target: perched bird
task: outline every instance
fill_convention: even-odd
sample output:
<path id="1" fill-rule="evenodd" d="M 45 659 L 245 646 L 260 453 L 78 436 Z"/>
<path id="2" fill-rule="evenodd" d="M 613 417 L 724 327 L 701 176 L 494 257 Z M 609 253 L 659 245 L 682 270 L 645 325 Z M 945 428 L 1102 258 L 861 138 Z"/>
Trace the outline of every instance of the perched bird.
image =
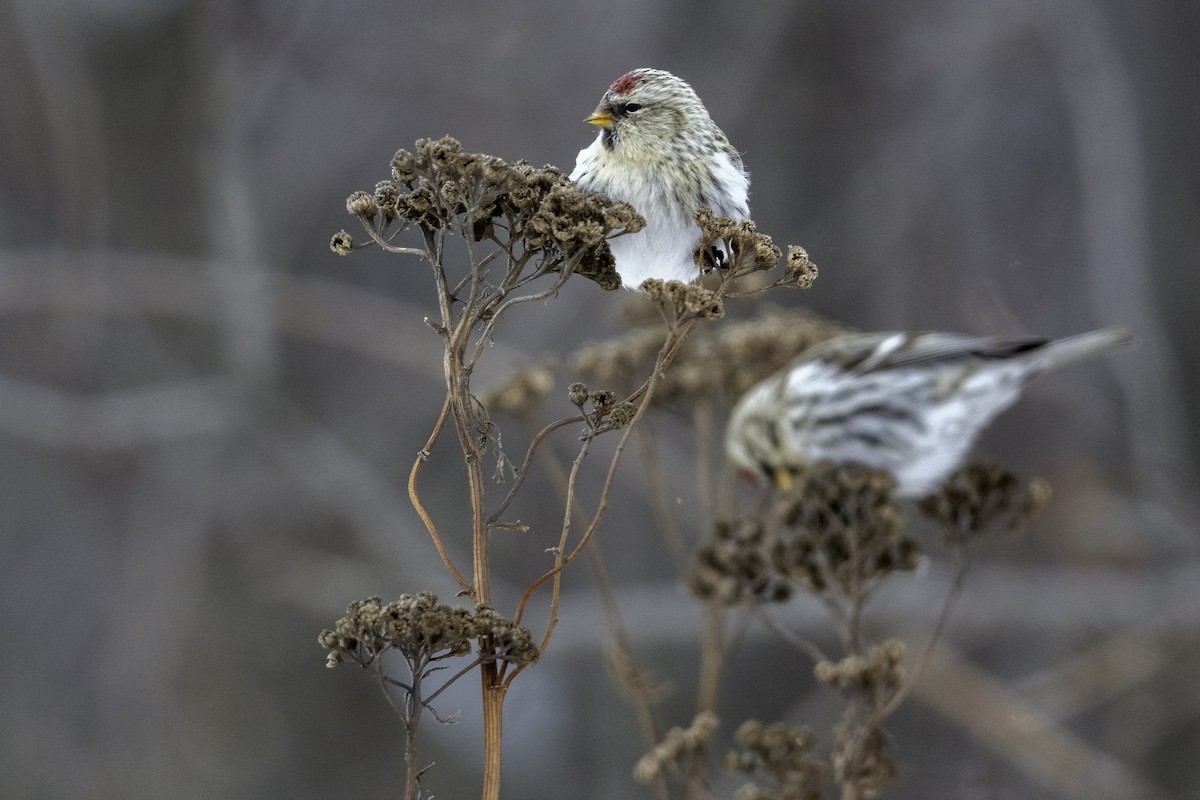
<path id="1" fill-rule="evenodd" d="M 693 216 L 700 208 L 710 208 L 718 215 L 741 221 L 750 218 L 747 201 L 749 181 L 740 156 L 711 118 L 695 91 L 682 79 L 662 70 L 639 68 L 620 77 L 610 87 L 587 122 L 602 129 L 594 142 L 579 153 L 571 178 L 584 190 L 598 192 L 629 203 L 647 220 L 641 232 L 619 236 L 609 240 L 616 267 L 626 288 L 636 288 L 646 279 L 693 281 L 701 274 L 693 259 L 701 234 Z M 721 243 L 714 254 L 715 264 L 723 267 L 729 260 L 728 244 Z"/>
<path id="2" fill-rule="evenodd" d="M 1026 381 L 1045 369 L 1131 343 L 1132 337 L 1122 328 L 1112 328 L 1055 340 L 982 337 L 948 333 L 875 333 L 843 335 L 809 348 L 784 370 L 752 387 L 736 404 L 727 429 L 726 451 L 734 465 L 752 475 L 761 474 L 786 487 L 793 472 L 815 462 L 853 463 L 891 473 L 897 479 L 896 496 L 917 497 L 933 492 L 960 465 L 977 434 L 995 417 L 1018 399 Z"/>

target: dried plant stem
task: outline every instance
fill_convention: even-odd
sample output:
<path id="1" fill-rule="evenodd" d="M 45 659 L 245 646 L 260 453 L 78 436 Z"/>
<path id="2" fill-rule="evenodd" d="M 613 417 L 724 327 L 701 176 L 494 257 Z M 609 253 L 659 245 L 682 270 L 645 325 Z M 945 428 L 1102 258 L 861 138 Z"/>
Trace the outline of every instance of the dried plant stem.
<path id="1" fill-rule="evenodd" d="M 696 450 L 696 485 L 700 487 L 699 498 L 702 519 L 712 520 L 717 518 L 716 513 L 717 482 L 714 467 L 714 439 L 713 434 L 715 411 L 711 398 L 697 398 L 693 416 L 693 438 Z"/>
<path id="2" fill-rule="evenodd" d="M 503 707 L 506 694 L 507 684 L 500 679 L 496 662 L 488 662 L 481 665 L 483 714 L 484 752 L 484 769 L 481 796 L 483 800 L 498 800 L 500 790 Z"/>
<path id="3" fill-rule="evenodd" d="M 784 641 L 800 650 L 810 657 L 815 664 L 828 659 L 815 643 L 798 635 L 791 630 L 778 623 L 767 611 L 762 605 L 754 605 L 753 610 L 755 615 L 766 627 L 777 635 Z"/>
<path id="4" fill-rule="evenodd" d="M 650 687 L 642 672 L 637 666 L 632 647 L 621 619 L 615 596 L 608 578 L 604 558 L 597 541 L 587 552 L 596 584 L 604 605 L 610 646 L 614 650 L 610 660 L 622 667 L 614 669 L 617 681 L 631 699 L 647 750 L 651 749 L 661 741 L 661 731 L 654 714 L 654 704 Z M 653 778 L 652 787 L 657 800 L 670 800 L 670 791 L 665 775 L 659 774 Z"/>
<path id="5" fill-rule="evenodd" d="M 450 407 L 450 398 L 448 394 L 436 423 L 425 445 L 415 460 L 409 476 L 408 487 L 410 501 L 429 533 L 436 549 L 443 562 L 464 593 L 470 590 L 471 585 L 463 576 L 451 559 L 439 534 L 436 526 L 420 499 L 416 484 L 421 469 L 441 433 L 448 418 Z"/>
<path id="6" fill-rule="evenodd" d="M 589 449 L 591 438 L 586 438 L 574 460 L 566 483 L 564 505 L 564 516 L 558 544 L 555 550 L 555 567 L 553 571 L 552 599 L 549 618 L 546 631 L 539 649 L 544 651 L 548 645 L 558 621 L 558 601 L 561 589 L 561 572 L 564 565 L 564 559 L 573 517 L 578 508 L 576 501 L 575 488 L 579 470 Z"/>
<path id="7" fill-rule="evenodd" d="M 663 478 L 664 472 L 661 467 L 653 431 L 642 428 L 638 433 L 642 459 L 644 466 L 644 480 L 657 526 L 678 569 L 682 572 L 686 567 L 688 560 L 688 554 L 681 524 L 671 505 Z"/>
<path id="8" fill-rule="evenodd" d="M 629 399 L 638 401 L 636 413 L 623 429 L 607 470 L 595 511 L 578 542 L 567 555 L 562 550 L 557 554 L 555 566 L 531 583 L 520 600 L 514 620 L 519 622 L 530 598 L 541 585 L 553 578 L 575 560 L 597 530 L 606 510 L 619 463 L 630 438 L 649 406 L 654 389 L 662 372 L 677 353 L 682 340 L 695 328 L 695 322 L 683 326 L 682 332 L 672 331 L 660 350 L 650 377 Z M 558 595 L 558 585 L 555 581 L 551 601 L 552 620 L 557 615 Z M 548 644 L 553 627 L 553 622 L 543 642 L 543 648 Z"/>
<path id="9" fill-rule="evenodd" d="M 955 565 L 954 574 L 933 629 L 929 634 L 915 668 L 904 684 L 885 704 L 874 711 L 867 723 L 872 727 L 879 725 L 898 708 L 920 681 L 929 664 L 935 648 L 942 636 L 958 599 L 961 596 L 969 562 L 962 547 L 954 547 Z"/>
<path id="10" fill-rule="evenodd" d="M 556 421 L 545 426 L 535 435 L 528 446 L 524 460 L 518 470 L 509 491 L 488 520 L 489 524 L 495 524 L 515 497 L 530 469 L 534 456 L 550 434 L 568 425 L 582 423 L 586 419 L 582 416 L 576 416 Z"/>
<path id="11" fill-rule="evenodd" d="M 603 554 L 597 541 L 586 551 L 596 586 L 604 606 L 610 646 L 613 650 L 612 660 L 617 681 L 631 699 L 646 748 L 650 749 L 660 742 L 661 732 L 653 713 L 653 702 L 646 683 L 640 676 L 633 653 L 608 576 Z M 549 451 L 541 450 L 539 461 L 564 504 L 568 506 L 569 477 L 558 460 Z M 665 775 L 655 775 L 652 786 L 656 800 L 670 800 L 670 793 Z M 586 519 L 578 505 L 573 505 L 577 524 L 586 524 Z M 648 437 L 643 429 L 640 433 L 644 443 Z M 627 677 L 629 672 L 637 673 L 634 678 Z"/>
<path id="12" fill-rule="evenodd" d="M 726 629 L 727 617 L 725 607 L 715 601 L 710 601 L 705 604 L 707 619 L 700 651 L 700 660 L 696 712 L 717 712 L 721 682 L 732 654 L 739 646 L 747 629 L 753 610 L 749 604 L 740 608 L 736 621 L 731 631 Z M 695 800 L 704 796 L 707 790 L 708 759 L 703 758 L 690 759 L 684 797 L 688 800 Z"/>

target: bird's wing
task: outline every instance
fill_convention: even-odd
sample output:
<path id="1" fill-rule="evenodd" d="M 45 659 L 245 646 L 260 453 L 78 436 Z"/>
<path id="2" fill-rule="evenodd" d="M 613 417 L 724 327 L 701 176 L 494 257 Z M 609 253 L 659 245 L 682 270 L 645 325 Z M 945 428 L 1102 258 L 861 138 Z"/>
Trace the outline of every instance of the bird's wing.
<path id="1" fill-rule="evenodd" d="M 1048 342 L 1042 338 L 999 338 L 950 333 L 931 332 L 927 333 L 861 334 L 838 337 L 814 348 L 803 356 L 803 360 L 820 359 L 835 363 L 848 371 L 865 372 L 895 369 L 958 361 L 984 361 L 1006 359 L 1041 348 Z"/>

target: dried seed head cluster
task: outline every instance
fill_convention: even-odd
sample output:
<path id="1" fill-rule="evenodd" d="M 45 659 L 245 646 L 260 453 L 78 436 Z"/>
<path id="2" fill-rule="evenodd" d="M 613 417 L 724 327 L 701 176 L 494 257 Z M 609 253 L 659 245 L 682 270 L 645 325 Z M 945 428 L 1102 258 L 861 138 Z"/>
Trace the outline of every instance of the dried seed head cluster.
<path id="1" fill-rule="evenodd" d="M 543 399 L 554 389 L 556 365 L 554 360 L 548 359 L 542 363 L 518 365 L 511 370 L 503 383 L 480 396 L 480 401 L 489 413 L 505 413 L 519 417 L 523 417 L 536 411 Z"/>
<path id="2" fill-rule="evenodd" d="M 835 742 L 831 759 L 836 779 L 844 783 L 853 785 L 858 791 L 857 796 L 869 800 L 882 796 L 884 788 L 898 776 L 898 767 L 887 751 L 888 738 L 880 729 L 873 727 L 863 732 L 857 724 L 844 721 L 835 726 Z"/>
<path id="3" fill-rule="evenodd" d="M 732 523 L 721 521 L 716 524 L 714 539 L 699 549 L 687 580 L 688 588 L 701 599 L 714 599 L 725 605 L 735 605 L 745 601 L 766 602 L 783 602 L 793 594 L 791 584 L 773 568 L 764 545 L 764 523 L 756 518 L 744 518 Z"/>
<path id="4" fill-rule="evenodd" d="M 699 284 L 676 281 L 663 281 L 659 279 L 648 279 L 641 284 L 640 290 L 654 302 L 658 303 L 669 325 L 692 319 L 721 319 L 724 315 L 724 301 L 718 293 Z"/>
<path id="5" fill-rule="evenodd" d="M 893 571 L 916 569 L 920 552 L 918 543 L 904 534 L 904 518 L 891 493 L 896 483 L 890 474 L 853 465 L 836 465 L 821 463 L 801 474 L 792 488 L 780 501 L 779 516 L 790 530 L 777 541 L 772 550 L 772 559 L 776 569 L 803 584 L 818 595 L 835 588 L 846 598 L 868 590 Z"/>
<path id="6" fill-rule="evenodd" d="M 848 694 L 857 694 L 885 700 L 901 688 L 906 674 L 902 664 L 906 649 L 904 642 L 896 639 L 890 639 L 870 647 L 865 655 L 850 655 L 838 662 L 822 661 L 815 665 L 814 674 L 819 681 Z"/>
<path id="7" fill-rule="evenodd" d="M 493 240 L 514 257 L 518 273 L 534 256 L 540 272 L 559 272 L 568 269 L 589 278 L 609 290 L 621 286 L 605 239 L 617 233 L 641 231 L 645 221 L 627 204 L 611 200 L 602 195 L 580 192 L 561 171 L 551 166 L 536 168 L 524 162 L 511 163 L 493 156 L 463 152 L 458 141 L 450 137 L 418 140 L 413 152 L 399 150 L 392 159 L 392 179 L 378 182 L 373 193 L 356 191 L 347 198 L 347 212 L 360 218 L 373 234 L 380 237 L 393 222 L 420 227 L 425 233 L 445 229 L 472 241 Z M 339 255 L 349 252 L 349 238 L 337 235 L 330 246 Z"/>
<path id="8" fill-rule="evenodd" d="M 778 371 L 809 347 L 845 332 L 845 328 L 806 311 L 798 310 L 788 311 L 770 310 L 751 321 L 725 322 L 721 326 L 702 327 L 694 331 L 683 351 L 659 381 L 652 402 L 657 405 L 681 405 L 701 399 L 726 398 L 730 403 L 754 385 Z M 662 343 L 662 332 L 650 327 L 635 329 L 616 339 L 590 344 L 580 350 L 575 359 L 578 373 L 587 380 L 631 390 L 643 380 Z M 662 320 L 656 305 L 637 297 L 630 300 L 626 316 L 635 321 Z"/>
<path id="9" fill-rule="evenodd" d="M 736 276 L 772 269 L 778 263 L 782 255 L 769 236 L 757 232 L 755 224 L 748 220 L 739 222 L 727 217 L 716 217 L 711 209 L 704 208 L 696 212 L 695 219 L 701 230 L 700 242 L 693 256 L 695 262 L 705 273 L 718 267 L 713 258 L 714 247 L 723 242 L 730 249 L 732 256 L 728 269 Z"/>
<path id="10" fill-rule="evenodd" d="M 740 726 L 735 735 L 736 749 L 728 753 L 723 762 L 727 771 L 748 774 L 762 773 L 762 784 L 751 783 L 740 787 L 735 796 L 739 800 L 820 800 L 823 796 L 823 789 L 832 774 L 829 765 L 811 755 L 816 742 L 810 728 L 778 722 L 766 725 L 756 720 L 748 720 Z"/>
<path id="11" fill-rule="evenodd" d="M 1051 491 L 1047 481 L 1036 479 L 1026 482 L 995 464 L 972 463 L 961 468 L 944 483 L 938 492 L 923 499 L 919 505 L 920 510 L 943 527 L 948 541 L 957 542 L 991 528 L 1002 527 L 1011 532 L 1017 532 L 1048 503 Z"/>
<path id="12" fill-rule="evenodd" d="M 411 664 L 422 665 L 434 660 L 471 653 L 472 641 L 479 641 L 480 655 L 525 666 L 537 660 L 538 650 L 526 628 L 501 617 L 486 605 L 473 610 L 439 603 L 435 594 L 423 592 L 415 595 L 404 594 L 396 601 L 385 604 L 376 596 L 349 604 L 346 615 L 337 621 L 334 630 L 324 629 L 319 636 L 319 644 L 328 650 L 327 666 L 332 667 L 348 660 L 364 667 L 370 666 L 384 653 L 390 650 L 399 651 Z"/>
<path id="13" fill-rule="evenodd" d="M 634 778 L 641 783 L 649 783 L 661 776 L 685 774 L 690 763 L 697 759 L 705 760 L 709 742 L 718 725 L 718 718 L 710 711 L 703 711 L 697 714 L 687 729 L 675 727 L 668 731 L 663 740 L 637 762 L 634 771 Z"/>
<path id="14" fill-rule="evenodd" d="M 476 635 L 479 641 L 479 652 L 492 659 L 523 666 L 536 662 L 540 654 L 538 647 L 527 628 L 504 617 L 490 607 L 480 606 L 475 611 L 474 620 Z"/>
<path id="15" fill-rule="evenodd" d="M 332 251 L 339 255 L 348 255 L 353 250 L 354 244 L 351 235 L 343 229 L 339 231 L 331 237 L 330 247 Z"/>
<path id="16" fill-rule="evenodd" d="M 819 272 L 816 264 L 812 262 L 806 250 L 800 246 L 792 245 L 788 248 L 787 261 L 787 270 L 785 278 L 787 282 L 799 288 L 805 289 L 810 288 L 818 276 Z"/>
<path id="17" fill-rule="evenodd" d="M 588 427 L 582 438 L 588 438 L 610 430 L 623 428 L 632 422 L 637 415 L 638 407 L 634 402 L 620 400 L 615 392 L 608 390 L 591 390 L 582 382 L 574 382 L 568 388 L 568 399 L 584 413 Z"/>

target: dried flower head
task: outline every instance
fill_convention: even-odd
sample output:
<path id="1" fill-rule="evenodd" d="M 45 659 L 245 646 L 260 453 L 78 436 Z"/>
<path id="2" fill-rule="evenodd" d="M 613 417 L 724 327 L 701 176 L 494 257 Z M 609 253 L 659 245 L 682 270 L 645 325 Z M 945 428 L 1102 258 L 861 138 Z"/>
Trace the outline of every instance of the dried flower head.
<path id="1" fill-rule="evenodd" d="M 590 396 L 590 392 L 586 384 L 579 382 L 573 382 L 568 388 L 568 398 L 573 405 L 581 408 L 586 403 Z"/>
<path id="2" fill-rule="evenodd" d="M 781 253 L 769 236 L 757 232 L 755 224 L 751 221 L 736 221 L 731 218 L 715 216 L 712 210 L 705 208 L 696 212 L 695 219 L 701 230 L 700 244 L 694 254 L 694 261 L 705 273 L 718 267 L 713 260 L 714 246 L 721 242 L 726 243 L 733 256 L 728 268 L 735 276 L 771 269 L 780 261 Z"/>
<path id="3" fill-rule="evenodd" d="M 850 655 L 838 662 L 822 661 L 816 664 L 814 673 L 818 680 L 847 694 L 856 694 L 885 700 L 899 690 L 904 683 L 905 675 L 902 663 L 906 650 L 904 642 L 897 639 L 889 639 L 881 643 L 870 647 L 865 655 Z"/>
<path id="4" fill-rule="evenodd" d="M 938 492 L 920 500 L 919 509 L 942 526 L 949 541 L 959 541 L 988 529 L 1000 527 L 1016 533 L 1049 502 L 1051 492 L 1049 484 L 1040 478 L 1026 482 L 995 464 L 971 463 L 958 470 L 946 481 Z"/>
<path id="5" fill-rule="evenodd" d="M 857 724 L 844 721 L 835 726 L 835 742 L 832 755 L 832 763 L 836 779 L 845 784 L 853 785 L 857 790 L 857 796 L 869 800 L 882 796 L 883 790 L 898 776 L 898 769 L 894 761 L 887 752 L 888 737 L 879 729 L 874 727 L 862 732 Z"/>
<path id="6" fill-rule="evenodd" d="M 476 609 L 474 617 L 475 633 L 479 641 L 479 653 L 489 658 L 512 663 L 521 666 L 529 665 L 537 661 L 540 655 L 538 647 L 528 629 L 524 626 L 503 617 L 490 607 L 481 606 Z"/>
<path id="7" fill-rule="evenodd" d="M 749 783 L 739 788 L 735 796 L 739 800 L 820 800 L 823 796 L 823 789 L 831 774 L 830 766 L 812 755 L 816 740 L 809 728 L 778 722 L 766 725 L 756 720 L 748 720 L 741 725 L 735 735 L 736 749 L 728 753 L 723 762 L 727 771 L 760 776 L 760 783 Z"/>
<path id="8" fill-rule="evenodd" d="M 806 311 L 770 310 L 751 321 L 725 322 L 721 325 L 697 328 L 669 370 L 661 376 L 652 401 L 655 405 L 679 407 L 700 400 L 723 398 L 731 402 L 757 383 L 781 369 L 807 348 L 845 332 L 845 328 Z M 650 327 L 639 327 L 615 339 L 591 343 L 580 350 L 574 359 L 578 372 L 587 380 L 631 391 L 644 379 L 663 341 L 660 330 Z M 638 320 L 662 319 L 662 307 L 655 301 L 639 303 L 629 300 Z M 665 284 L 659 284 L 654 291 L 666 293 Z"/>
<path id="9" fill-rule="evenodd" d="M 699 284 L 676 281 L 665 281 L 658 279 L 649 279 L 641 283 L 640 290 L 659 305 L 665 319 L 671 324 L 691 319 L 721 319 L 724 315 L 724 302 L 718 293 Z"/>
<path id="10" fill-rule="evenodd" d="M 429 662 L 470 653 L 472 641 L 478 640 L 481 656 L 523 664 L 535 662 L 539 654 L 527 629 L 503 618 L 484 605 L 474 610 L 439 603 L 436 594 L 422 592 L 415 595 L 403 594 L 398 600 L 384 605 L 378 595 L 351 603 L 345 616 L 338 620 L 333 630 L 322 630 L 317 640 L 328 651 L 327 666 L 332 667 L 347 660 L 368 668 L 387 651 L 394 650 L 402 654 L 414 670 L 422 670 Z"/>
<path id="11" fill-rule="evenodd" d="M 366 667 L 388 650 L 398 650 L 412 663 L 422 663 L 435 658 L 460 655 L 470 652 L 474 629 L 471 610 L 437 603 L 436 595 L 423 591 L 415 595 L 404 594 L 396 601 L 384 605 L 378 595 L 351 603 L 345 616 L 338 620 L 334 630 L 323 630 L 319 637 L 320 644 L 329 650 L 328 667 L 347 659 Z"/>
<path id="12" fill-rule="evenodd" d="M 352 215 L 371 218 L 377 213 L 378 209 L 373 196 L 363 191 L 354 191 L 347 199 L 346 204 L 347 212 Z"/>
<path id="13" fill-rule="evenodd" d="M 799 288 L 805 289 L 810 288 L 818 276 L 819 272 L 816 264 L 812 262 L 806 250 L 800 246 L 792 245 L 788 247 L 787 262 L 787 271 L 786 278 L 787 282 Z"/>
<path id="14" fill-rule="evenodd" d="M 904 518 L 892 496 L 895 480 L 886 473 L 851 465 L 833 465 L 823 461 L 802 474 L 793 487 L 780 501 L 778 514 L 789 529 L 777 542 L 772 551 L 773 563 L 779 571 L 802 583 L 812 592 L 823 593 L 833 588 L 846 598 L 869 590 L 893 571 L 915 569 L 920 554 L 919 545 L 904 534 Z"/>
<path id="15" fill-rule="evenodd" d="M 524 417 L 536 411 L 545 397 L 554 389 L 555 377 L 555 363 L 553 359 L 547 359 L 538 364 L 515 365 L 502 384 L 480 396 L 480 402 L 491 413 L 505 413 L 520 417 Z"/>
<path id="16" fill-rule="evenodd" d="M 404 227 L 415 225 L 427 233 L 441 229 L 473 241 L 493 240 L 508 257 L 504 281 L 511 284 L 521 279 L 553 272 L 584 275 L 608 290 L 621 286 L 606 240 L 613 235 L 640 230 L 645 222 L 631 207 L 601 195 L 582 192 L 553 166 L 536 168 L 524 162 L 511 163 L 493 156 L 464 152 L 455 138 L 419 139 L 413 151 L 400 150 L 391 158 L 391 179 L 377 183 L 374 193 L 355 192 L 347 199 L 347 211 L 359 217 L 378 243 L 384 243 L 383 232 L 396 220 Z"/>
<path id="17" fill-rule="evenodd" d="M 705 759 L 709 742 L 718 725 L 718 718 L 710 711 L 703 711 L 697 714 L 688 728 L 675 727 L 668 731 L 663 740 L 637 762 L 634 769 L 634 778 L 641 783 L 649 783 L 661 776 L 686 774 L 688 766 L 697 759 Z"/>
<path id="18" fill-rule="evenodd" d="M 348 255 L 353 249 L 353 241 L 351 236 L 344 230 L 340 230 L 331 238 L 330 249 L 335 253 L 343 256 Z"/>
<path id="19" fill-rule="evenodd" d="M 745 518 L 732 523 L 721 521 L 715 524 L 713 539 L 699 549 L 686 581 L 690 590 L 702 599 L 714 599 L 725 605 L 735 605 L 746 601 L 763 602 L 783 602 L 791 596 L 792 588 L 788 580 L 773 569 L 764 540 L 764 524 L 758 518 Z"/>

